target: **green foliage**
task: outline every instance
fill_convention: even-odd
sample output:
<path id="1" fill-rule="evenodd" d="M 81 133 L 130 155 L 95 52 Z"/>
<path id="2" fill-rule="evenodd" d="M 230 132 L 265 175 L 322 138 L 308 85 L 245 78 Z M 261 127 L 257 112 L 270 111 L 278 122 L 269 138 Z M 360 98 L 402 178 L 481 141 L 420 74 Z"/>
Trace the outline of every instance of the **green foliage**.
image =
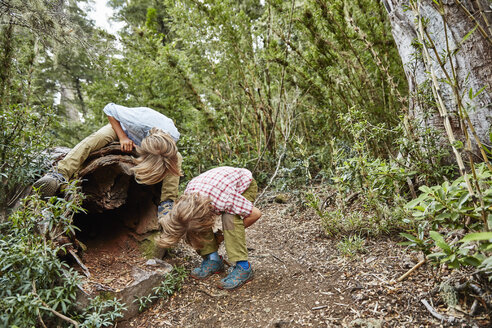
<path id="1" fill-rule="evenodd" d="M 396 140 L 396 144 L 401 155 L 397 160 L 399 165 L 403 167 L 409 172 L 413 172 L 416 174 L 412 178 L 417 186 L 423 184 L 436 184 L 441 182 L 443 177 L 450 178 L 455 176 L 457 167 L 455 163 L 449 161 L 451 146 L 442 145 L 441 132 L 436 129 L 429 126 L 424 122 L 415 120 L 411 122 L 413 128 L 412 135 L 408 136 L 404 132 L 403 126 L 399 126 Z"/>
<path id="2" fill-rule="evenodd" d="M 79 327 L 86 328 L 113 327 L 117 319 L 123 317 L 122 312 L 126 310 L 126 306 L 118 301 L 116 298 L 107 300 L 103 299 L 99 296 L 97 296 L 90 300 L 90 304 L 83 310 L 81 314 L 77 315 L 76 317 L 81 323 Z"/>
<path id="3" fill-rule="evenodd" d="M 395 127 L 398 120 L 395 96 L 382 69 L 388 67 L 392 76 L 401 78 L 400 92 L 405 93 L 404 78 L 396 48 L 388 47 L 392 40 L 384 10 L 376 1 L 338 1 L 331 3 L 307 1 L 301 6 L 292 7 L 290 2 L 269 1 L 262 4 L 260 0 L 193 1 L 143 0 L 127 2 L 114 0 L 110 4 L 119 10 L 118 18 L 128 24 L 121 34 L 121 54 L 106 59 L 106 74 L 85 88 L 96 126 L 106 120 L 100 109 L 108 102 L 113 101 L 130 106 L 149 106 L 174 119 L 183 136 L 178 145 L 183 151 L 185 174 L 191 177 L 216 165 L 231 165 L 249 167 L 261 183 L 266 182 L 268 174 L 278 166 L 279 179 L 289 184 L 304 184 L 320 172 L 329 171 L 330 155 L 327 140 L 338 138 L 351 142 L 352 136 L 343 132 L 337 119 L 338 113 L 346 113 L 351 107 L 364 108 L 362 115 L 373 126 Z M 355 27 L 347 24 L 346 15 L 363 31 L 377 53 L 384 53 L 380 61 L 375 61 Z M 369 149 L 373 154 L 387 152 L 385 144 L 392 136 L 387 135 L 383 138 L 372 138 Z M 275 183 L 275 187 L 284 188 L 286 183 Z"/>
<path id="4" fill-rule="evenodd" d="M 138 303 L 140 312 L 144 311 L 145 309 L 158 299 L 170 297 L 176 292 L 180 290 L 183 283 L 187 276 L 187 273 L 184 267 L 174 266 L 173 271 L 167 274 L 164 281 L 162 281 L 160 285 L 153 288 L 153 292 L 151 294 L 134 299 L 134 303 Z"/>
<path id="5" fill-rule="evenodd" d="M 323 225 L 328 234 L 336 234 L 351 231 L 357 231 L 366 234 L 378 234 L 382 232 L 388 232 L 404 225 L 405 209 L 402 208 L 405 202 L 406 195 L 409 191 L 406 179 L 411 179 L 417 172 L 408 170 L 395 159 L 382 159 L 371 156 L 371 147 L 373 139 L 384 140 L 387 136 L 395 137 L 397 130 L 390 129 L 383 125 L 375 126 L 366 120 L 364 111 L 352 107 L 348 113 L 339 115 L 339 120 L 344 131 L 353 141 L 350 148 L 344 145 L 336 145 L 333 141 L 330 145 L 332 155 L 331 160 L 331 167 L 327 172 L 327 177 L 337 192 L 335 208 L 321 208 L 317 195 L 308 195 L 307 203 L 310 207 L 314 208 L 322 220 Z"/>
<path id="6" fill-rule="evenodd" d="M 27 184 L 33 181 L 36 176 L 40 173 L 47 158 L 45 151 L 50 144 L 51 140 L 49 133 L 49 127 L 53 122 L 54 117 L 53 112 L 50 108 L 44 108 L 41 112 L 30 107 L 14 105 L 6 108 L 0 106 L 0 209 L 4 209 L 13 205 L 20 195 Z"/>
<path id="7" fill-rule="evenodd" d="M 488 231 L 492 228 L 492 174 L 484 163 L 476 167 L 476 177 L 473 182 L 481 189 L 480 203 L 475 195 L 471 194 L 465 182 L 464 177 L 460 177 L 451 183 L 447 181 L 440 185 L 430 187 L 424 186 L 420 187 L 421 195 L 408 203 L 406 207 L 412 211 L 414 219 L 424 223 L 428 231 L 428 236 L 423 236 L 424 229 L 420 230 L 418 239 L 408 234 L 401 234 L 410 241 L 409 246 L 425 251 L 429 258 L 455 269 L 465 266 L 478 267 L 491 278 L 490 262 L 492 247 L 492 233 Z M 461 240 L 455 236 L 455 230 L 463 230 L 469 232 Z M 438 251 L 430 253 L 431 248 Z M 438 228 L 442 233 L 438 232 Z"/>
<path id="8" fill-rule="evenodd" d="M 342 240 L 337 243 L 337 248 L 340 253 L 344 256 L 352 257 L 359 253 L 366 253 L 365 242 L 366 242 L 364 238 L 358 235 L 351 235 L 349 236 L 344 236 Z"/>
<path id="9" fill-rule="evenodd" d="M 111 320 L 121 316 L 122 305 L 115 300 L 104 302 L 95 299 L 83 314 L 78 314 L 75 308 L 75 302 L 77 287 L 80 282 L 79 275 L 64 262 L 58 256 L 66 253 L 65 245 L 60 245 L 51 241 L 62 233 L 68 234 L 73 233 L 75 228 L 71 223 L 71 216 L 81 210 L 80 206 L 82 197 L 75 186 L 71 185 L 66 191 L 67 199 L 53 197 L 47 202 L 34 195 L 24 199 L 21 208 L 10 217 L 8 221 L 0 225 L 0 286 L 0 326 L 34 327 L 38 325 L 42 319 L 46 326 L 56 326 L 60 324 L 60 319 L 53 314 L 53 310 L 80 321 L 82 327 L 94 327 L 109 326 Z"/>
<path id="10" fill-rule="evenodd" d="M 413 210 L 413 216 L 418 220 L 426 220 L 430 222 L 431 229 L 436 229 L 440 226 L 448 227 L 454 229 L 465 226 L 466 221 L 469 217 L 470 222 L 466 224 L 468 229 L 478 230 L 483 227 L 483 222 L 484 214 L 490 213 L 489 207 L 492 206 L 492 174 L 484 164 L 477 167 L 477 183 L 481 186 L 483 199 L 484 203 L 483 206 L 475 206 L 476 201 L 469 191 L 463 177 L 459 177 L 451 183 L 446 181 L 440 185 L 430 187 L 422 186 L 419 188 L 421 192 L 420 196 L 407 204 L 407 208 Z"/>

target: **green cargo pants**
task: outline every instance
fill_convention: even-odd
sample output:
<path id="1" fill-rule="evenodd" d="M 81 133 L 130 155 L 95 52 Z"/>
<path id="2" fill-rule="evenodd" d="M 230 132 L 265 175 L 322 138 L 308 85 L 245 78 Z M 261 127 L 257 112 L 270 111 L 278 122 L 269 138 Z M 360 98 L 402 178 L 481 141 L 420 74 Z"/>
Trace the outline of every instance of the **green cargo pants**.
<path id="1" fill-rule="evenodd" d="M 238 215 L 223 213 L 222 216 L 222 222 L 225 246 L 228 258 L 230 262 L 244 261 L 248 260 L 248 253 L 246 245 L 245 230 L 243 219 Z M 213 231 L 211 229 L 204 237 L 205 241 L 202 248 L 199 251 L 200 255 L 204 256 L 217 251 L 218 247 Z M 257 182 L 253 179 L 248 189 L 244 191 L 242 195 L 247 199 L 252 202 L 256 199 L 258 191 Z"/>
<path id="2" fill-rule="evenodd" d="M 84 139 L 80 142 L 66 155 L 64 159 L 58 162 L 58 172 L 62 174 L 67 180 L 71 179 L 81 167 L 84 162 L 88 157 L 91 152 L 98 150 L 110 143 L 118 140 L 117 136 L 110 124 L 108 124 Z M 175 201 L 178 195 L 179 180 L 179 176 L 168 174 L 164 179 L 162 183 L 161 194 L 161 202 L 165 200 L 171 200 Z M 182 158 L 181 154 L 178 153 L 178 167 L 181 171 Z"/>

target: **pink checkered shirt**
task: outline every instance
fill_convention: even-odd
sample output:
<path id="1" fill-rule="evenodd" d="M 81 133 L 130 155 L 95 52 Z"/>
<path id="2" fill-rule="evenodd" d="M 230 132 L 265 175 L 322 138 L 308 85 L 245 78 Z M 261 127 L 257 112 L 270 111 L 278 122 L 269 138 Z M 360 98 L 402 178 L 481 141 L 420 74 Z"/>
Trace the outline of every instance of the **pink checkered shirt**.
<path id="1" fill-rule="evenodd" d="M 248 170 L 243 168 L 225 167 L 218 167 L 205 172 L 191 180 L 188 184 L 185 193 L 198 193 L 204 196 L 210 197 L 215 210 L 218 214 L 222 213 L 237 214 L 244 218 L 251 214 L 253 206 L 251 202 L 241 195 L 250 186 L 252 179 L 252 173 Z"/>

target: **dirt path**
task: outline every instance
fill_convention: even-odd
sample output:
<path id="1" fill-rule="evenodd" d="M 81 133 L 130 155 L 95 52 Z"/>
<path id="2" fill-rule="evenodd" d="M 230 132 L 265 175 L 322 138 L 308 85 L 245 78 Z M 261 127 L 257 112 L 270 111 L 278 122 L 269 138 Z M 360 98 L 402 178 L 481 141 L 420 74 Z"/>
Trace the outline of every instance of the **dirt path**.
<path id="1" fill-rule="evenodd" d="M 124 327 L 329 327 L 337 326 L 356 327 L 437 327 L 442 325 L 421 304 L 420 299 L 429 299 L 435 283 L 431 269 L 427 266 L 420 268 L 417 273 L 402 283 L 390 285 L 386 282 L 403 274 L 418 261 L 390 239 L 366 240 L 366 253 L 347 258 L 340 255 L 336 245 L 339 240 L 330 240 L 324 235 L 318 218 L 309 210 L 297 213 L 295 203 L 285 204 L 266 203 L 260 204 L 264 215 L 255 225 L 248 229 L 248 245 L 251 262 L 255 271 L 255 279 L 238 290 L 231 292 L 221 291 L 215 287 L 221 277 L 217 275 L 204 282 L 188 279 L 179 293 L 170 299 L 159 302 L 130 322 L 124 323 Z M 200 264 L 200 259 L 190 248 L 180 245 L 176 251 L 177 262 L 191 269 Z M 482 321 L 483 325 L 479 321 L 477 327 L 486 326 L 489 321 Z"/>

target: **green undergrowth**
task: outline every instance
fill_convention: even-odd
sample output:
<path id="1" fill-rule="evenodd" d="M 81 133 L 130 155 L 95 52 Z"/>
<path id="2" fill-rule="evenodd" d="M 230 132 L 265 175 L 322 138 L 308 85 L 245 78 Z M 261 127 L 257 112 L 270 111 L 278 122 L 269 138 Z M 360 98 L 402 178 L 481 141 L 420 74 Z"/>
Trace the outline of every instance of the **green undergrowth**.
<path id="1" fill-rule="evenodd" d="M 188 274 L 184 267 L 174 266 L 172 271 L 166 275 L 165 280 L 161 282 L 161 284 L 157 286 L 152 289 L 152 293 L 148 295 L 136 298 L 133 302 L 139 304 L 139 311 L 141 312 L 148 308 L 152 303 L 159 299 L 166 299 L 171 296 L 177 291 L 181 290 L 182 285 Z"/>
<path id="2" fill-rule="evenodd" d="M 469 176 L 471 184 L 477 187 L 480 193 L 473 192 L 469 188 L 463 176 L 449 182 L 447 181 L 439 185 L 420 187 L 420 196 L 406 204 L 406 208 L 411 211 L 415 225 L 414 229 L 401 234 L 407 241 L 402 243 L 413 250 L 423 252 L 434 264 L 444 264 L 453 269 L 468 267 L 476 268 L 477 272 L 483 274 L 492 281 L 492 172 L 484 163 L 476 167 L 475 176 Z"/>
<path id="3" fill-rule="evenodd" d="M 68 245 L 61 245 L 53 241 L 63 234 L 71 236 L 77 228 L 71 224 L 73 214 L 84 210 L 81 207 L 82 195 L 73 183 L 65 191 L 65 198 L 53 197 L 45 201 L 35 194 L 24 199 L 20 208 L 10 216 L 8 220 L 0 225 L 0 305 L 0 327 L 36 327 L 40 326 L 55 327 L 73 327 L 76 323 L 81 327 L 108 327 L 113 325 L 115 320 L 121 317 L 126 306 L 115 299 L 104 300 L 97 297 L 91 300 L 90 305 L 81 311 L 76 308 L 76 296 L 81 279 L 76 272 L 60 259 L 67 251 Z M 61 319 L 60 313 L 66 318 Z"/>

